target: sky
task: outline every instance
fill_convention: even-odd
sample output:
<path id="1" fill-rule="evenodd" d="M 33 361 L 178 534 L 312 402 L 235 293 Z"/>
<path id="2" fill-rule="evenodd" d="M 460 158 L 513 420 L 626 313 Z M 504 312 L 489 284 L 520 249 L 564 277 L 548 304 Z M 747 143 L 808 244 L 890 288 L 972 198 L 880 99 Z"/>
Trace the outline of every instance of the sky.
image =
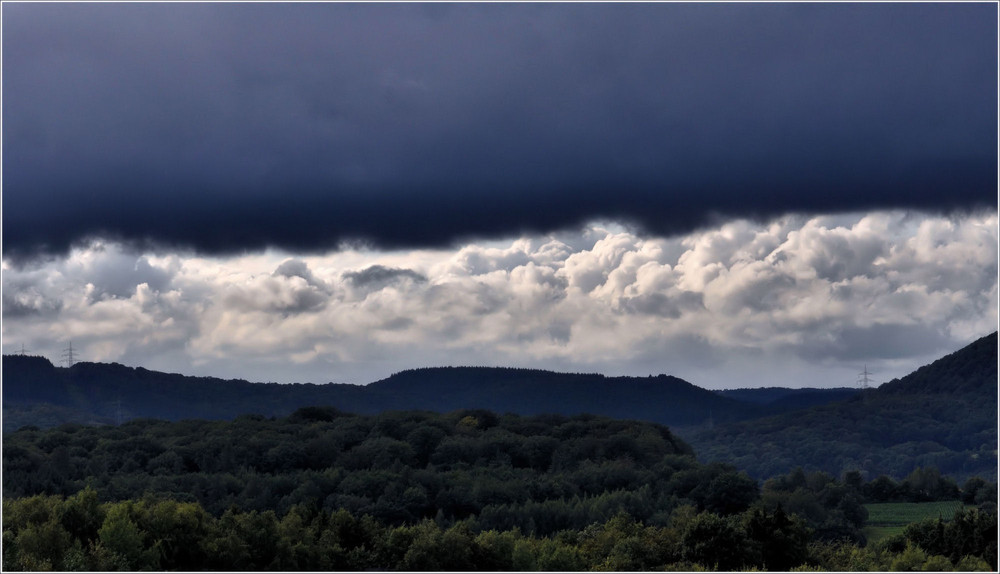
<path id="1" fill-rule="evenodd" d="M 166 371 L 259 381 L 368 383 L 407 368 L 446 365 L 497 365 L 622 375 L 672 374 L 707 388 L 759 386 L 854 386 L 865 367 L 878 383 L 900 376 L 997 329 L 997 5 L 988 3 L 798 4 L 453 4 L 3 3 L 2 352 L 28 351 L 57 361 L 70 342 L 81 360 L 114 362 Z"/>

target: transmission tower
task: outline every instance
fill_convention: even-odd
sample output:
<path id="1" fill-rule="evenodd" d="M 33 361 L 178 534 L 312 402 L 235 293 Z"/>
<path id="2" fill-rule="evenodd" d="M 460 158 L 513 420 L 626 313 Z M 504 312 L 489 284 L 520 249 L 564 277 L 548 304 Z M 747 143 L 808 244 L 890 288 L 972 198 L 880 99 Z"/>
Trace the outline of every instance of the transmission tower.
<path id="1" fill-rule="evenodd" d="M 867 371 L 867 365 L 865 364 L 863 372 L 858 374 L 858 383 L 862 391 L 867 391 L 870 387 L 871 380 L 870 375 L 875 374 Z"/>
<path id="2" fill-rule="evenodd" d="M 64 350 L 61 356 L 62 356 L 63 361 L 67 363 L 67 367 L 72 367 L 75 361 L 76 355 L 74 351 L 72 345 L 71 340 L 68 348 Z"/>
<path id="3" fill-rule="evenodd" d="M 23 343 L 22 342 L 21 347 L 19 354 L 21 356 L 25 356 L 27 353 L 28 352 Z"/>

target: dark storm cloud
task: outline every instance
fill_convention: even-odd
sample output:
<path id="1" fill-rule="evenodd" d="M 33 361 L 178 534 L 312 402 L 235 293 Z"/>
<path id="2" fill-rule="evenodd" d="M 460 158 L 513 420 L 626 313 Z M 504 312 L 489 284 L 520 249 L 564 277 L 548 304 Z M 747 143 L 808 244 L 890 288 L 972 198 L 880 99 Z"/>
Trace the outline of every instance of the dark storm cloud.
<path id="1" fill-rule="evenodd" d="M 898 207 L 948 210 L 996 203 L 996 6 L 991 4 L 549 4 L 543 5 L 299 4 L 5 4 L 3 8 L 3 233 L 5 258 L 62 250 L 89 235 L 224 254 L 271 246 L 314 252 L 357 238 L 387 248 L 449 244 L 457 239 L 563 228 L 594 218 L 622 218 L 652 233 L 681 233 L 720 215 L 765 216 L 792 211 L 827 211 Z"/>

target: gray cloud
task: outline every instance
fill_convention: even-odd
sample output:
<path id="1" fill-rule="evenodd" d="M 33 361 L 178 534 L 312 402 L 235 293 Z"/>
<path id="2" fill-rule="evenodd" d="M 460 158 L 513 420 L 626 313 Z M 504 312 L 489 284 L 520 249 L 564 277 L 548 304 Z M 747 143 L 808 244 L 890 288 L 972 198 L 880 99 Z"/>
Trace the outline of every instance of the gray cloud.
<path id="1" fill-rule="evenodd" d="M 679 318 L 683 312 L 693 310 L 703 305 L 702 295 L 696 293 L 684 292 L 674 296 L 669 296 L 663 293 L 654 292 L 647 294 L 623 298 L 622 307 L 629 312 L 642 315 L 653 315 L 673 319 Z"/>
<path id="2" fill-rule="evenodd" d="M 417 283 L 423 283 L 427 281 L 427 278 L 418 272 L 408 269 L 391 268 L 380 265 L 373 265 L 362 270 L 358 271 L 347 272 L 343 274 L 344 278 L 355 286 L 361 288 L 377 290 L 397 281 L 408 279 Z"/>
<path id="3" fill-rule="evenodd" d="M 90 264 L 82 267 L 78 270 L 82 279 L 95 286 L 90 296 L 97 298 L 104 297 L 128 297 L 134 294 L 137 285 L 145 283 L 158 292 L 168 290 L 172 271 L 152 266 L 146 257 L 113 249 L 109 256 L 96 259 Z"/>
<path id="4" fill-rule="evenodd" d="M 252 279 L 248 284 L 230 286 L 224 289 L 223 305 L 227 308 L 246 313 L 261 312 L 279 312 L 285 315 L 320 311 L 327 305 L 328 295 L 322 291 L 308 284 L 299 277 L 289 278 L 271 278 Z"/>
<path id="5" fill-rule="evenodd" d="M 826 332 L 814 336 L 798 350 L 798 354 L 809 360 L 813 359 L 846 362 L 880 361 L 926 355 L 931 355 L 943 348 L 948 348 L 952 338 L 938 325 L 926 325 L 901 322 L 893 324 L 879 323 L 863 326 L 847 324 L 843 325 L 830 325 Z"/>
<path id="6" fill-rule="evenodd" d="M 3 317 L 9 319 L 17 319 L 35 315 L 46 316 L 56 316 L 62 308 L 62 301 L 49 299 L 38 293 L 35 289 L 28 287 L 17 290 L 16 294 L 8 294 L 11 287 L 7 287 L 8 291 L 2 295 Z"/>
<path id="7" fill-rule="evenodd" d="M 305 262 L 297 259 L 289 259 L 284 262 L 271 274 L 276 277 L 283 277 L 287 278 L 298 277 L 306 281 L 307 284 L 323 292 L 327 292 L 329 288 L 324 282 L 316 278 Z"/>

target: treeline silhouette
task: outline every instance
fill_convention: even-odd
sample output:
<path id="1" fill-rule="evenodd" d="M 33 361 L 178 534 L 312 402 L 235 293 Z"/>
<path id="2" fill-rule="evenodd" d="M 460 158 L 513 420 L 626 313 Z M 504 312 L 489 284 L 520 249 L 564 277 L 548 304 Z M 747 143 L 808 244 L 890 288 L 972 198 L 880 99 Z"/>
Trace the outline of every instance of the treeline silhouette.
<path id="1" fill-rule="evenodd" d="M 567 415 L 587 413 L 676 425 L 701 424 L 711 416 L 716 421 L 738 420 L 767 412 L 765 407 L 727 398 L 674 377 L 607 377 L 595 374 L 569 374 L 530 369 L 479 367 L 443 367 L 408 370 L 368 385 L 336 384 L 291 384 L 261 383 L 164 373 L 112 363 L 78 363 L 69 368 L 56 367 L 42 357 L 3 355 L 4 431 L 9 432 L 27 424 L 42 427 L 68 422 L 114 422 L 120 408 L 125 418 L 153 418 L 171 420 L 190 418 L 217 420 L 248 414 L 285 417 L 297 408 L 315 405 L 333 405 L 346 412 L 373 414 L 388 410 L 429 410 L 443 413 L 467 407 L 526 415 L 552 413 Z M 50 407 L 48 411 L 37 409 L 41 403 Z"/>

